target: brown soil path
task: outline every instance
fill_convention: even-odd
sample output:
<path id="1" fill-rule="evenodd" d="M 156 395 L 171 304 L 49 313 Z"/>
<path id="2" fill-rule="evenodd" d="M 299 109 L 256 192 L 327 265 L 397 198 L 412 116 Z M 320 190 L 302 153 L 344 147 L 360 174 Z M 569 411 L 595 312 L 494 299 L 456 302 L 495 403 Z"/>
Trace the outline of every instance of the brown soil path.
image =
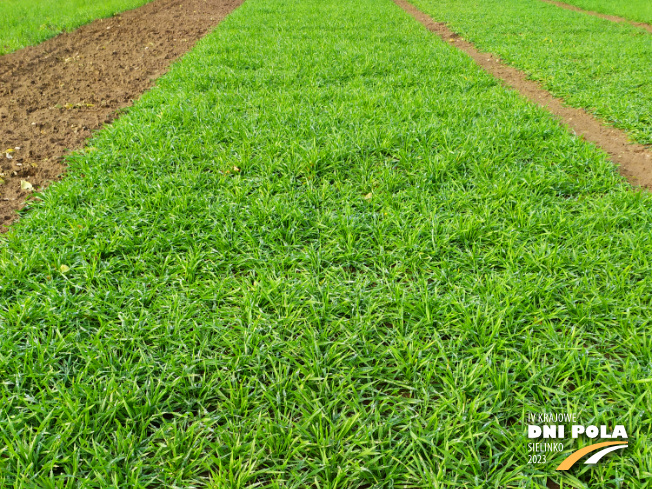
<path id="1" fill-rule="evenodd" d="M 576 6 L 553 0 L 540 0 L 546 3 L 551 4 L 566 9 L 579 12 L 604 19 L 619 23 L 628 23 L 652 33 L 652 25 L 645 23 L 633 21 L 628 19 L 612 15 L 603 14 L 598 12 L 586 10 Z"/>
<path id="2" fill-rule="evenodd" d="M 541 87 L 539 83 L 528 79 L 526 74 L 506 64 L 493 54 L 480 52 L 473 44 L 463 39 L 447 27 L 444 23 L 436 22 L 405 0 L 392 0 L 430 30 L 438 35 L 444 40 L 468 54 L 478 65 L 531 101 L 546 109 L 576 134 L 593 143 L 609 154 L 611 159 L 619 168 L 620 173 L 634 185 L 652 190 L 652 151 L 642 145 L 630 142 L 626 133 L 619 129 L 608 126 L 584 110 L 565 106 L 563 100 L 555 97 Z"/>
<path id="3" fill-rule="evenodd" d="M 97 20 L 71 33 L 65 33 L 36 46 L 23 49 L 0 57 L 0 233 L 17 217 L 15 210 L 21 208 L 31 191 L 45 186 L 51 181 L 56 180 L 65 169 L 61 159 L 68 151 L 81 148 L 94 130 L 111 121 L 118 109 L 128 106 L 153 84 L 155 79 L 165 73 L 171 63 L 189 48 L 245 0 L 155 0 L 143 6 L 108 19 Z"/>

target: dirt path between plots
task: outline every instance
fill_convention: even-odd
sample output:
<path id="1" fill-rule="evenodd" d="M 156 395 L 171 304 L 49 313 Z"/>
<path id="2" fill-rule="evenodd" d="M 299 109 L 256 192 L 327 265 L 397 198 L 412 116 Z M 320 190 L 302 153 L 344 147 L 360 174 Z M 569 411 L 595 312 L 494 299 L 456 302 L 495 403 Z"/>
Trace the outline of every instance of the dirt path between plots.
<path id="1" fill-rule="evenodd" d="M 468 54 L 478 65 L 533 102 L 544 108 L 558 118 L 576 134 L 593 143 L 609 154 L 611 159 L 618 167 L 621 174 L 633 185 L 652 190 L 652 151 L 642 145 L 630 142 L 626 133 L 619 129 L 608 126 L 582 109 L 565 106 L 563 100 L 555 97 L 543 88 L 538 82 L 528 79 L 526 74 L 506 64 L 493 54 L 480 52 L 473 44 L 463 39 L 444 24 L 435 21 L 405 0 L 392 0 L 430 30 L 438 35 L 444 40 Z"/>
<path id="2" fill-rule="evenodd" d="M 163 74 L 174 60 L 186 52 L 215 25 L 245 0 L 155 0 L 144 6 L 108 19 L 97 20 L 71 33 L 65 33 L 36 46 L 0 56 L 0 232 L 7 230 L 6 226 L 18 217 L 14 211 L 23 206 L 31 191 L 44 187 L 51 181 L 56 180 L 65 169 L 62 160 L 67 151 L 81 148 L 91 133 L 112 120 L 117 110 L 129 105 L 151 86 L 156 78 Z"/>
<path id="3" fill-rule="evenodd" d="M 628 19 L 612 15 L 603 14 L 598 12 L 586 10 L 576 6 L 553 0 L 540 0 L 546 3 L 554 5 L 569 10 L 578 12 L 608 20 L 619 23 L 628 23 L 632 25 L 646 30 L 652 33 L 652 25 L 645 23 L 633 21 Z"/>

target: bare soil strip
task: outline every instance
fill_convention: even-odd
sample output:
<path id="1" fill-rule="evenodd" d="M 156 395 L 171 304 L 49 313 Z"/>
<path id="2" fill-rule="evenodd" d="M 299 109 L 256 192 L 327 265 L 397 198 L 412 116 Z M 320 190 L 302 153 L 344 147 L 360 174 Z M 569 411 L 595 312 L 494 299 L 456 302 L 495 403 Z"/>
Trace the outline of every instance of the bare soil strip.
<path id="1" fill-rule="evenodd" d="M 36 46 L 23 49 L 0 57 L 0 233 L 18 216 L 14 211 L 22 207 L 32 191 L 43 187 L 60 176 L 65 169 L 62 160 L 67 151 L 81 148 L 93 131 L 112 121 L 118 109 L 128 106 L 153 84 L 154 80 L 166 72 L 172 61 L 191 49 L 192 45 L 245 0 L 156 0 L 146 5 L 108 19 L 97 20 L 71 33 L 65 33 Z"/>
<path id="2" fill-rule="evenodd" d="M 540 0 L 546 3 L 551 4 L 566 9 L 579 12 L 604 19 L 619 23 L 628 23 L 652 33 L 652 25 L 640 22 L 633 21 L 628 19 L 616 16 L 604 14 L 597 12 L 586 10 L 576 6 L 553 0 Z"/>
<path id="3" fill-rule="evenodd" d="M 444 24 L 435 21 L 405 0 L 392 0 L 399 6 L 430 30 L 469 55 L 478 65 L 533 102 L 544 108 L 558 118 L 576 134 L 593 143 L 610 155 L 611 160 L 618 166 L 620 172 L 631 184 L 652 190 L 652 152 L 643 145 L 630 142 L 626 133 L 619 129 L 608 126 L 584 110 L 565 106 L 563 100 L 555 97 L 541 87 L 538 82 L 528 79 L 526 74 L 506 64 L 493 54 L 480 52 L 473 44 L 463 39 Z"/>

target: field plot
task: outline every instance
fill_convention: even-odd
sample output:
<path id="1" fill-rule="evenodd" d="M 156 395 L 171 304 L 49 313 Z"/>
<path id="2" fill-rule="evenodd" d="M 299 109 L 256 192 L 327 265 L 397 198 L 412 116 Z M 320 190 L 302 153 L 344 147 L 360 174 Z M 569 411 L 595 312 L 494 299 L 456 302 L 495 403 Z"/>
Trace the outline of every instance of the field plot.
<path id="1" fill-rule="evenodd" d="M 536 0 L 479 0 L 472 2 L 414 0 L 414 4 L 437 20 L 449 23 L 451 29 L 473 42 L 482 50 L 495 53 L 514 66 L 523 70 L 542 83 L 555 95 L 564 98 L 569 105 L 584 108 L 616 126 L 629 132 L 633 139 L 643 144 L 652 144 L 652 92 L 650 85 L 652 78 L 652 36 L 648 32 L 627 24 L 621 24 L 565 9 Z"/>
<path id="2" fill-rule="evenodd" d="M 30 189 L 41 190 L 57 179 L 64 170 L 61 160 L 70 150 L 81 149 L 90 135 L 114 118 L 120 109 L 128 107 L 166 71 L 175 59 L 186 52 L 230 12 L 241 4 L 243 0 L 158 0 L 109 19 L 100 19 L 83 26 L 73 32 L 0 57 L 0 233 L 4 232 L 17 216 L 15 210 L 22 208 L 27 198 L 32 196 Z"/>
<path id="3" fill-rule="evenodd" d="M 652 460 L 649 454 L 652 346 L 650 334 L 652 196 L 630 189 L 601 151 L 571 135 L 547 114 L 501 86 L 458 50 L 437 39 L 389 0 L 248 0 L 167 74 L 136 106 L 69 159 L 69 177 L 49 188 L 0 243 L 0 487 L 78 487 L 349 488 L 360 487 L 544 487 L 556 464 L 528 465 L 522 414 L 554 408 L 582 412 L 593 425 L 621 419 L 631 436 L 628 452 L 597 468 L 580 467 L 565 478 L 579 487 L 605 487 L 616 479 L 626 488 L 649 482 Z"/>
<path id="4" fill-rule="evenodd" d="M 562 3 L 576 6 L 591 11 L 598 12 L 603 14 L 619 16 L 630 20 L 652 24 L 652 3 L 648 0 L 629 0 L 625 1 L 619 0 L 567 0 Z"/>
<path id="5" fill-rule="evenodd" d="M 1 0 L 0 5 L 0 55 L 37 43 L 54 36 L 64 31 L 69 31 L 94 19 L 110 16 L 118 12 L 137 7 L 152 0 L 104 0 L 100 1 L 84 0 Z"/>

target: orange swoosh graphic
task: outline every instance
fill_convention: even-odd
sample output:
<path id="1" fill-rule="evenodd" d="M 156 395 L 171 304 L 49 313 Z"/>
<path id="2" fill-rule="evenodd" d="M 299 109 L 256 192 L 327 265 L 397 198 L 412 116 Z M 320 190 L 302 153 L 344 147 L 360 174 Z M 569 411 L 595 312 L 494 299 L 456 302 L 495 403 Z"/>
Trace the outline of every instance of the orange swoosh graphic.
<path id="1" fill-rule="evenodd" d="M 615 445 L 627 445 L 629 442 L 602 442 L 604 443 L 599 443 L 588 446 L 574 452 L 568 457 L 558 466 L 556 470 L 561 471 L 570 469 L 577 461 L 585 455 L 589 453 L 604 447 Z"/>

